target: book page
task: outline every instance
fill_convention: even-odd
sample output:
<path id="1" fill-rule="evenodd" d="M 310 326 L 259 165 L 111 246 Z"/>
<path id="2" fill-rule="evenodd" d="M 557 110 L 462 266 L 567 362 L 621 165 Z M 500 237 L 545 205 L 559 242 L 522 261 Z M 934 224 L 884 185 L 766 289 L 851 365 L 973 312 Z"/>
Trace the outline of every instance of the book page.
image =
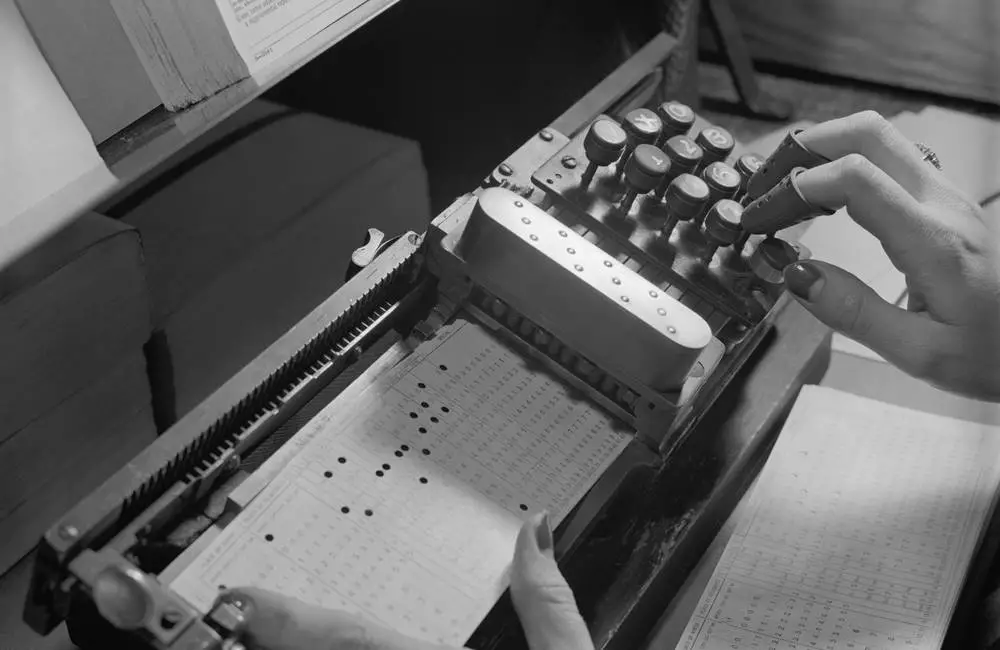
<path id="1" fill-rule="evenodd" d="M 283 55 L 340 19 L 368 0 L 215 0 L 236 46 L 252 73 L 266 66 L 270 61 Z"/>
<path id="2" fill-rule="evenodd" d="M 404 372 L 391 373 L 385 385 L 352 400 L 354 418 L 344 418 L 344 404 L 335 401 L 315 418 L 319 431 L 302 430 L 308 442 L 219 537 L 170 586 L 199 610 L 207 612 L 222 587 L 260 586 L 327 607 L 346 610 L 420 639 L 461 645 L 474 631 L 506 587 L 517 531 L 529 515 L 546 509 L 555 527 L 632 439 L 611 417 L 573 393 L 536 363 L 522 357 L 477 325 L 465 323 L 448 329 L 417 349 Z"/>
<path id="3" fill-rule="evenodd" d="M 687 650 L 710 650 L 734 647 L 771 650 L 822 649 L 933 649 L 941 646 L 973 553 L 993 507 L 1000 477 L 1000 428 L 926 414 L 819 387 L 806 387 L 797 401 L 678 647 Z"/>

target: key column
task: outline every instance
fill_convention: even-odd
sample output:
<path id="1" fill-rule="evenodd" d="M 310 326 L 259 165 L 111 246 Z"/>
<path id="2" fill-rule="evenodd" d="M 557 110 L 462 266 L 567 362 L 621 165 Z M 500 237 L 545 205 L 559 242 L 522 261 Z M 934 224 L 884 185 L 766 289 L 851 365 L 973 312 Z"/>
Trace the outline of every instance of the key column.
<path id="1" fill-rule="evenodd" d="M 627 136 L 623 128 L 612 120 L 607 118 L 600 118 L 592 124 L 584 140 L 584 150 L 589 163 L 581 178 L 581 189 L 586 189 L 592 181 L 599 167 L 611 165 L 619 159 L 626 148 Z"/>
<path id="2" fill-rule="evenodd" d="M 671 163 L 670 169 L 656 192 L 656 197 L 663 197 L 668 187 L 674 179 L 684 173 L 693 174 L 704 156 L 703 150 L 690 137 L 683 135 L 670 137 L 665 143 L 663 149 Z"/>
<path id="3" fill-rule="evenodd" d="M 622 127 L 627 135 L 626 149 L 618 166 L 618 178 L 622 176 L 624 170 L 636 147 L 642 144 L 654 145 L 662 130 L 662 123 L 660 119 L 652 110 L 641 108 L 629 112 L 625 117 L 622 123 Z"/>
<path id="4" fill-rule="evenodd" d="M 657 107 L 656 112 L 663 124 L 663 130 L 656 144 L 662 148 L 667 139 L 677 135 L 687 135 L 694 123 L 695 119 L 694 111 L 688 105 L 674 101 L 669 101 L 661 104 Z"/>
<path id="5" fill-rule="evenodd" d="M 731 134 L 726 130 L 720 127 L 714 126 L 703 128 L 698 134 L 695 141 L 705 152 L 704 158 L 702 162 L 702 166 L 706 166 L 713 162 L 721 162 L 726 160 L 732 152 L 735 145 L 735 142 Z"/>
<path id="6" fill-rule="evenodd" d="M 640 144 L 635 149 L 632 156 L 625 166 L 624 179 L 627 190 L 619 206 L 619 215 L 624 218 L 629 212 L 639 194 L 646 194 L 657 187 L 669 169 L 670 162 L 665 153 L 653 145 L 645 144 Z"/>
<path id="7" fill-rule="evenodd" d="M 713 204 L 723 199 L 732 199 L 739 190 L 741 179 L 740 174 L 734 169 L 725 163 L 721 162 L 713 162 L 706 166 L 702 172 L 701 176 L 710 189 L 710 202 Z M 705 215 L 701 215 L 696 221 L 700 226 L 703 222 Z"/>
<path id="8" fill-rule="evenodd" d="M 709 189 L 703 180 L 691 174 L 683 173 L 670 182 L 665 193 L 665 200 L 668 216 L 661 230 L 660 241 L 666 244 L 679 221 L 689 221 L 702 212 L 709 199 Z"/>
<path id="9" fill-rule="evenodd" d="M 743 209 L 741 205 L 732 199 L 723 199 L 716 202 L 708 212 L 704 222 L 704 233 L 708 246 L 705 251 L 704 258 L 707 263 L 711 261 L 719 247 L 733 245 L 737 240 L 741 232 L 741 220 Z"/>

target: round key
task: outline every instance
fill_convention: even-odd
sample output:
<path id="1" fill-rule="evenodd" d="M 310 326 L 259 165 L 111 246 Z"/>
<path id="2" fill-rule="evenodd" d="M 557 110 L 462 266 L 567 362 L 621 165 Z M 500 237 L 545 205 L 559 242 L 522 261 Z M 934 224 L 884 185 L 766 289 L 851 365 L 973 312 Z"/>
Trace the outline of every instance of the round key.
<path id="1" fill-rule="evenodd" d="M 748 153 L 740 156 L 736 161 L 735 168 L 745 179 L 749 179 L 764 163 L 764 159 L 761 155 L 754 153 Z"/>
<path id="2" fill-rule="evenodd" d="M 710 189 L 712 200 L 717 201 L 724 198 L 732 198 L 738 192 L 742 179 L 739 173 L 734 169 L 725 163 L 721 162 L 713 162 L 704 168 L 702 172 L 702 177 Z"/>
<path id="3" fill-rule="evenodd" d="M 729 246 L 737 241 L 741 233 L 741 220 L 743 209 L 741 205 L 735 201 L 728 199 L 721 199 L 714 204 L 707 214 L 704 224 L 705 236 L 710 242 L 719 246 Z"/>
<path id="4" fill-rule="evenodd" d="M 710 126 L 701 130 L 694 141 L 705 151 L 705 162 L 724 161 L 731 153 L 735 145 L 734 139 L 729 132 L 720 127 Z"/>
<path id="5" fill-rule="evenodd" d="M 630 146 L 634 147 L 640 144 L 653 144 L 662 131 L 662 123 L 660 119 L 652 110 L 640 108 L 629 112 L 623 120 L 622 126 L 628 137 Z"/>
<path id="6" fill-rule="evenodd" d="M 686 135 L 694 124 L 695 118 L 694 112 L 688 105 L 675 101 L 669 101 L 661 104 L 657 107 L 656 112 L 663 124 L 663 134 L 660 138 L 664 140 L 676 135 Z"/>
<path id="7" fill-rule="evenodd" d="M 619 206 L 618 215 L 623 217 L 628 215 L 638 195 L 647 193 L 654 189 L 661 183 L 670 167 L 670 162 L 666 155 L 657 147 L 647 144 L 639 144 L 625 164 L 624 175 L 626 192 Z"/>
<path id="8" fill-rule="evenodd" d="M 751 177 L 764 163 L 764 158 L 758 154 L 754 153 L 750 153 L 742 155 L 738 158 L 735 164 L 735 168 L 741 177 L 741 183 L 738 193 L 739 197 L 745 194 Z"/>
<path id="9" fill-rule="evenodd" d="M 663 149 L 671 161 L 672 169 L 678 173 L 689 173 L 695 170 L 703 159 L 704 153 L 701 147 L 686 135 L 672 136 L 667 140 Z"/>
<path id="10" fill-rule="evenodd" d="M 656 188 L 666 174 L 670 167 L 670 160 L 663 151 L 653 145 L 645 144 L 639 144 L 625 169 L 625 180 L 629 189 L 633 189 L 639 193 L 646 193 Z"/>
<path id="11" fill-rule="evenodd" d="M 798 257 L 797 253 L 791 245 L 780 239 L 773 237 L 769 237 L 760 242 L 750 258 L 749 264 L 755 275 L 760 279 L 770 284 L 780 284 L 783 279 L 783 270 L 787 265 L 797 261 Z"/>
<path id="12" fill-rule="evenodd" d="M 666 207 L 671 216 L 676 215 L 677 219 L 685 221 L 691 220 L 699 214 L 709 199 L 710 194 L 709 189 L 703 180 L 693 175 L 685 173 L 675 178 L 669 185 L 665 194 Z"/>
<path id="13" fill-rule="evenodd" d="M 584 140 L 584 148 L 588 160 L 600 166 L 607 166 L 617 161 L 625 149 L 627 141 L 627 136 L 623 128 L 615 122 L 606 118 L 601 118 L 592 124 Z"/>

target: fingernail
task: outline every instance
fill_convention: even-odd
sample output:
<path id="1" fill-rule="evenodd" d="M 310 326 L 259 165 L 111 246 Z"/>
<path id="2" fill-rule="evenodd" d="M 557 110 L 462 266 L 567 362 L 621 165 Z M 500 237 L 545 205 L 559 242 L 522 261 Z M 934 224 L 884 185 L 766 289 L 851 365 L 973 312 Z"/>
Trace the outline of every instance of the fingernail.
<path id="1" fill-rule="evenodd" d="M 800 299 L 808 301 L 813 300 L 818 296 L 822 288 L 824 280 L 821 271 L 813 265 L 807 262 L 796 262 L 785 267 L 783 274 L 785 284 L 791 293 Z"/>
<path id="2" fill-rule="evenodd" d="M 541 517 L 536 527 L 536 539 L 539 549 L 544 552 L 552 549 L 554 545 L 553 536 L 550 525 L 548 512 L 544 512 Z"/>

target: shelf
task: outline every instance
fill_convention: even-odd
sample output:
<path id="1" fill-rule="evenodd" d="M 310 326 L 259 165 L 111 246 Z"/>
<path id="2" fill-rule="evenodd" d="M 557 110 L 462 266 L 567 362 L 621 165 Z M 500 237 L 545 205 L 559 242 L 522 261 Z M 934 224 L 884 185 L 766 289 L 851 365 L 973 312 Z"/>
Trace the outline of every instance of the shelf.
<path id="1" fill-rule="evenodd" d="M 183 111 L 172 113 L 162 109 L 153 112 L 98 147 L 104 165 L 98 164 L 75 180 L 54 190 L 50 195 L 18 214 L 0 229 L 0 269 L 4 268 L 87 211 L 92 210 L 137 181 L 160 173 L 181 158 L 186 147 L 256 98 L 396 3 L 399 0 L 369 0 L 297 48 L 256 74 Z"/>

